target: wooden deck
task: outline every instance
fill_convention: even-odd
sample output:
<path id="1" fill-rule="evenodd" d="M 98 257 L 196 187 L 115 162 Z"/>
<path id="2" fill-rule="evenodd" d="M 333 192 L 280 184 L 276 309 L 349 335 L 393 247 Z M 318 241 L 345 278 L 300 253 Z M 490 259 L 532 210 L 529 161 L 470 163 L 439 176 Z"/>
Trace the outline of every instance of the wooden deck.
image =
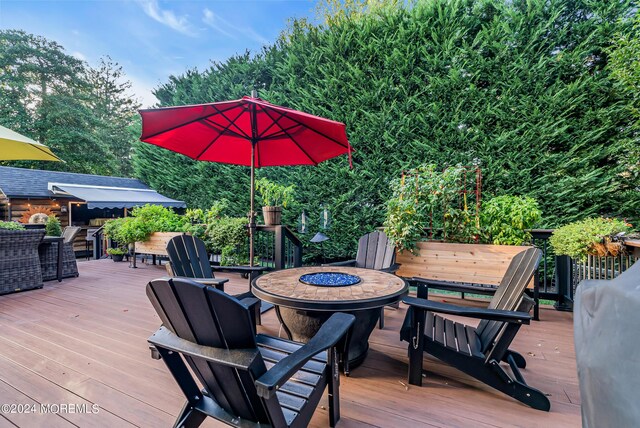
<path id="1" fill-rule="evenodd" d="M 79 262 L 80 278 L 46 283 L 44 288 L 0 297 L 0 404 L 50 404 L 99 405 L 98 413 L 20 414 L 0 414 L 0 427 L 49 427 L 78 426 L 82 427 L 171 426 L 183 403 L 183 398 L 162 362 L 150 359 L 146 339 L 159 325 L 159 321 L 145 295 L 144 287 L 149 279 L 165 275 L 162 267 L 142 265 L 137 269 L 128 269 L 127 264 L 104 261 Z M 400 341 L 398 332 L 405 310 L 402 306 L 399 310 L 387 309 L 385 329 L 373 331 L 368 359 L 347 378 L 343 377 L 340 392 L 342 417 L 338 427 L 505 427 L 509 426 L 546 427 L 580 426 L 580 401 L 576 373 L 571 314 L 543 308 L 540 321 L 523 327 L 512 347 L 527 357 L 528 365 L 523 374 L 530 384 L 549 394 L 552 405 L 550 413 L 533 410 L 476 382 L 465 375 L 435 360 L 425 361 L 427 376 L 423 387 L 406 387 L 407 363 L 407 345 Z M 271 311 L 265 315 L 261 331 L 277 336 L 279 328 L 275 314 Z M 328 417 L 322 404 L 314 416 L 312 427 L 328 427 Z M 238 292 L 248 289 L 247 281 L 233 275 L 227 275 L 232 278 L 227 291 Z M 218 426 L 210 419 L 202 426 Z"/>

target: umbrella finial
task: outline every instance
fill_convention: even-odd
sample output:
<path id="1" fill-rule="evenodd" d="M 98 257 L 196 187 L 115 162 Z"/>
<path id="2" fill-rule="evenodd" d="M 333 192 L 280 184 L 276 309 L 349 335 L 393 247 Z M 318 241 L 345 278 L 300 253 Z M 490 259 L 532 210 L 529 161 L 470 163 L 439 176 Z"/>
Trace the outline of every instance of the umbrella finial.
<path id="1" fill-rule="evenodd" d="M 255 89 L 254 88 L 251 92 L 251 97 L 254 98 L 258 98 L 258 91 Z"/>

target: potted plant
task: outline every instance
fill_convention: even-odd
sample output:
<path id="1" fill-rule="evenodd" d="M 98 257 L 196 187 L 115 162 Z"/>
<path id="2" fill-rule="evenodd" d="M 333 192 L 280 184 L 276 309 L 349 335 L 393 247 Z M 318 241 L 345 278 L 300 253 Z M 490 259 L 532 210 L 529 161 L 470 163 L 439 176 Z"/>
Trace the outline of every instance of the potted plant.
<path id="1" fill-rule="evenodd" d="M 262 198 L 263 204 L 262 208 L 265 225 L 280 225 L 282 208 L 285 207 L 293 201 L 293 194 L 295 189 L 295 185 L 286 186 L 273 182 L 265 178 L 256 181 L 256 189 Z"/>
<path id="2" fill-rule="evenodd" d="M 45 227 L 47 237 L 48 236 L 53 236 L 58 237 L 62 235 L 62 230 L 60 222 L 58 218 L 54 215 L 49 215 Z"/>
<path id="3" fill-rule="evenodd" d="M 107 254 L 111 256 L 112 260 L 115 262 L 122 262 L 123 259 L 125 254 L 127 254 L 127 250 L 126 250 L 122 248 L 119 247 L 115 248 L 111 248 L 107 249 Z"/>
<path id="4" fill-rule="evenodd" d="M 182 232 L 189 225 L 189 220 L 164 207 L 156 205 L 146 205 L 134 209 L 130 217 L 115 219 L 107 221 L 104 229 L 105 235 L 118 243 L 120 247 L 130 246 L 132 253 L 135 244 L 135 252 L 153 254 L 166 255 L 166 243 L 172 237 Z"/>
<path id="5" fill-rule="evenodd" d="M 555 230 L 549 240 L 550 244 L 557 255 L 566 255 L 576 260 L 583 262 L 590 256 L 604 257 L 617 256 L 623 249 L 621 242 L 616 241 L 615 236 L 623 232 L 627 233 L 631 231 L 631 225 L 622 220 L 611 218 L 600 218 L 587 218 L 587 219 L 570 223 Z"/>

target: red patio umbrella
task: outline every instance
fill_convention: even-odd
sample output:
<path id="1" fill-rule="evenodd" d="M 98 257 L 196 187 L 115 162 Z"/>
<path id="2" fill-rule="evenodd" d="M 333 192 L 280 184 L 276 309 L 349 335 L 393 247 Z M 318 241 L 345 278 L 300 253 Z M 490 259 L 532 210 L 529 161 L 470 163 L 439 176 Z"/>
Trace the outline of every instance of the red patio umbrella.
<path id="1" fill-rule="evenodd" d="M 348 153 L 351 166 L 351 146 L 347 140 L 345 124 L 269 103 L 259 98 L 254 90 L 251 97 L 244 97 L 238 100 L 204 104 L 140 110 L 142 118 L 142 133 L 141 140 L 190 157 L 196 160 L 251 166 L 250 249 L 250 265 L 253 265 L 255 224 L 254 199 L 255 168 L 270 166 L 316 165 L 325 160 Z"/>

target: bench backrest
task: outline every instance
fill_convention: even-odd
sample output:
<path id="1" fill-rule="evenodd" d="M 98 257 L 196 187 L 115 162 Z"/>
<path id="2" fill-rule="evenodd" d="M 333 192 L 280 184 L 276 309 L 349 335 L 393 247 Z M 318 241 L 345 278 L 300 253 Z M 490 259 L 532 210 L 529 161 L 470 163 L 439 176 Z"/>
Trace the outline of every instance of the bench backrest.
<path id="1" fill-rule="evenodd" d="M 205 286 L 185 278 L 163 279 L 151 281 L 145 290 L 164 326 L 181 338 L 200 345 L 231 350 L 238 349 L 258 349 L 249 310 L 236 299 L 209 286 Z M 208 362 L 203 358 L 183 356 L 203 387 L 216 402 L 229 413 L 253 421 L 268 424 L 270 420 L 263 402 L 259 397 L 254 382 L 255 378 L 266 372 L 266 367 L 260 354 L 251 366 L 251 371 L 216 363 Z"/>
<path id="2" fill-rule="evenodd" d="M 529 246 L 490 245 L 478 244 L 466 244 L 431 242 L 419 242 L 417 255 L 406 250 L 397 254 L 395 261 L 401 265 L 396 275 L 409 278 L 414 277 L 435 280 L 459 282 L 463 283 L 492 285 L 499 286 L 514 256 L 532 247 Z M 532 286 L 532 280 L 528 286 Z"/>

